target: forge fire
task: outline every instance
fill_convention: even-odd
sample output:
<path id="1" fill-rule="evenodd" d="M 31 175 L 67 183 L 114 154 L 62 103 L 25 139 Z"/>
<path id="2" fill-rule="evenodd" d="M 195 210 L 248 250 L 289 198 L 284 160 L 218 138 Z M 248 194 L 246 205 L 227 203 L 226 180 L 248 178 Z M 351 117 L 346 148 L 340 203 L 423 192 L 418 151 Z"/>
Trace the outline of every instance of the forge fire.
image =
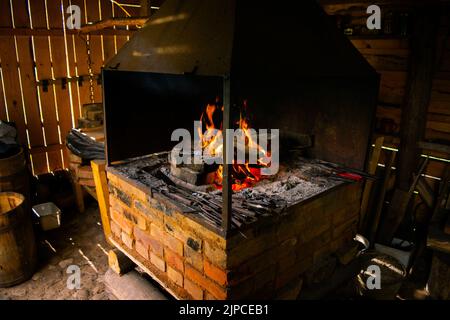
<path id="1" fill-rule="evenodd" d="M 250 121 L 250 113 L 247 100 L 244 100 L 234 121 L 235 130 L 227 129 L 228 138 L 224 138 L 223 121 L 223 105 L 218 97 L 213 103 L 208 103 L 202 113 L 199 121 L 194 122 L 194 139 L 192 147 L 191 136 L 187 130 L 176 129 L 171 140 L 181 137 L 183 141 L 173 148 L 170 156 L 171 170 L 172 175 L 179 177 L 186 182 L 196 185 L 210 185 L 222 189 L 223 175 L 224 152 L 230 154 L 227 158 L 232 170 L 231 172 L 232 190 L 237 191 L 253 186 L 265 177 L 276 175 L 279 167 L 279 129 L 271 129 L 269 136 L 266 129 L 257 131 L 251 128 Z M 227 149 L 224 151 L 224 139 L 228 139 Z"/>

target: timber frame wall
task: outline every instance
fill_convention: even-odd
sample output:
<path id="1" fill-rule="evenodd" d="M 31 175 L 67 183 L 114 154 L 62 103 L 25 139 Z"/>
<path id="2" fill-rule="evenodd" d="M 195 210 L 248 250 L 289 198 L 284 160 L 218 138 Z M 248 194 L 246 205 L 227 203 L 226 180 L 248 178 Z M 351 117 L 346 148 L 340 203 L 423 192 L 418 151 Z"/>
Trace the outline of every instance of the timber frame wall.
<path id="1" fill-rule="evenodd" d="M 14 122 L 18 130 L 20 143 L 28 148 L 32 173 L 37 175 L 68 167 L 68 160 L 64 146 L 66 134 L 76 125 L 81 113 L 81 106 L 90 102 L 86 39 L 90 36 L 93 73 L 98 77 L 105 62 L 114 55 L 129 38 L 133 27 L 124 27 L 98 31 L 91 35 L 80 35 L 75 31 L 66 29 L 65 22 L 69 16 L 66 12 L 69 5 L 78 5 L 81 9 L 81 24 L 85 25 L 114 17 L 140 16 L 139 0 L 122 0 L 118 1 L 102 0 L 0 0 L 0 120 Z M 101 81 L 94 81 L 95 102 L 102 102 Z M 80 75 L 84 81 L 76 81 Z M 122 7 L 117 2 L 128 5 Z"/>
<path id="2" fill-rule="evenodd" d="M 402 110 L 405 104 L 408 80 L 410 74 L 411 40 L 412 27 L 408 35 L 403 37 L 394 35 L 351 35 L 349 39 L 381 76 L 379 99 L 376 117 L 377 125 L 373 137 L 373 142 L 379 136 L 385 136 L 384 145 L 386 152 L 382 153 L 379 165 L 381 169 L 388 161 L 390 151 L 398 151 L 400 145 Z M 430 156 L 431 159 L 425 173 L 426 179 L 432 187 L 436 187 L 444 173 L 446 167 L 450 162 L 450 41 L 449 37 L 450 19 L 450 6 L 442 1 L 443 10 L 439 21 L 437 39 L 436 65 L 433 78 L 431 98 L 428 108 L 424 137 L 425 141 L 439 144 L 440 148 L 432 150 L 421 148 L 422 156 Z M 366 24 L 367 17 L 366 10 L 369 5 L 376 2 L 365 0 L 356 1 L 334 0 L 319 0 L 327 13 L 331 16 L 337 15 L 350 17 L 352 26 L 362 26 Z M 424 4 L 414 0 L 408 1 L 383 0 L 377 2 L 382 10 L 382 20 L 389 11 L 409 13 L 411 20 L 410 28 L 414 25 L 415 14 L 420 14 L 419 6 Z M 384 121 L 389 121 L 393 129 L 391 133 L 382 132 L 378 126 Z M 393 176 L 389 189 L 393 188 L 396 168 L 393 168 Z"/>

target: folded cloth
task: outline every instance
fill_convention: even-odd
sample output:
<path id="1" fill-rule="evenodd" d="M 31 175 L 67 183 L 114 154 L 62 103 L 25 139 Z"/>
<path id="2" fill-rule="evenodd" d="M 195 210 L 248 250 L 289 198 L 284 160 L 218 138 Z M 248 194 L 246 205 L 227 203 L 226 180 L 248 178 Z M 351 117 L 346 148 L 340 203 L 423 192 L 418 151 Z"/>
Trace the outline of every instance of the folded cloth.
<path id="1" fill-rule="evenodd" d="M 72 129 L 69 133 L 66 138 L 66 145 L 71 152 L 76 155 L 87 161 L 94 160 L 98 159 L 101 160 L 105 159 L 105 152 L 104 143 L 95 141 L 89 137 L 75 129 Z"/>
<path id="2" fill-rule="evenodd" d="M 0 120 L 0 158 L 6 158 L 16 154 L 20 151 L 20 146 L 17 141 L 17 130 L 11 125 L 7 123 Z"/>

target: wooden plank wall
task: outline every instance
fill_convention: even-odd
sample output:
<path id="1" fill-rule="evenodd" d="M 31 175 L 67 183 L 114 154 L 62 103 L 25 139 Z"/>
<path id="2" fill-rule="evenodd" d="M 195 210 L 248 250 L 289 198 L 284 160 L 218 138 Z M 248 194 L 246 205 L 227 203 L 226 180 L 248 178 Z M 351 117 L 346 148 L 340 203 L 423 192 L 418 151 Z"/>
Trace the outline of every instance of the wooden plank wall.
<path id="1" fill-rule="evenodd" d="M 131 7 L 123 7 L 128 13 L 109 0 L 0 0 L 0 28 L 25 29 L 32 33 L 33 29 L 43 29 L 60 32 L 49 35 L 7 35 L 3 32 L 0 38 L 0 120 L 14 122 L 17 128 L 20 143 L 27 149 L 33 174 L 37 175 L 68 167 L 68 158 L 63 148 L 66 134 L 76 125 L 81 113 L 81 105 L 90 102 L 86 40 L 90 40 L 93 73 L 98 76 L 104 63 L 115 54 L 128 39 L 128 35 L 116 35 L 108 31 L 105 36 L 100 33 L 91 36 L 87 35 L 81 36 L 64 28 L 68 15 L 64 12 L 69 5 L 80 5 L 82 16 L 82 25 L 113 17 L 132 16 L 140 16 L 139 0 L 122 0 L 118 3 L 136 5 Z M 102 101 L 101 81 L 94 80 L 94 95 L 96 103 Z M 83 81 L 68 81 L 64 84 L 60 79 L 69 79 L 83 75 Z M 60 80 L 47 86 L 39 85 L 44 80 Z"/>
<path id="2" fill-rule="evenodd" d="M 408 37 L 375 35 L 354 35 L 348 37 L 354 45 L 381 76 L 380 92 L 376 117 L 376 126 L 373 138 L 381 135 L 386 137 L 384 146 L 397 149 L 400 142 L 399 135 L 401 124 L 402 105 L 405 97 L 405 91 L 409 69 L 408 60 L 410 53 L 410 41 Z M 429 106 L 427 126 L 425 137 L 427 141 L 443 144 L 450 145 L 450 60 L 449 17 L 444 15 L 440 21 L 437 66 L 433 86 L 432 100 Z M 357 26 L 365 25 L 367 17 L 366 10 L 368 4 L 334 4 L 324 6 L 325 11 L 332 16 L 345 16 L 350 19 L 352 25 Z M 443 174 L 445 167 L 450 161 L 450 154 L 423 150 L 424 155 L 428 155 L 439 158 L 431 160 L 426 172 L 427 178 L 431 185 L 435 186 Z M 381 5 L 382 15 L 391 12 L 408 12 L 413 20 L 414 7 Z M 381 156 L 380 167 L 385 164 L 388 157 L 387 151 Z"/>

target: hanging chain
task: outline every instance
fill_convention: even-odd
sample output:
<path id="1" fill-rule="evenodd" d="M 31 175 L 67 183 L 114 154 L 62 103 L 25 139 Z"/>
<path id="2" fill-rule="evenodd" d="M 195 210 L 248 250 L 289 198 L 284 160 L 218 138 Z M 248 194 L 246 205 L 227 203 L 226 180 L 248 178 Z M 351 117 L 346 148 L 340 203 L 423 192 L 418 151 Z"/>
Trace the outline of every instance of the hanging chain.
<path id="1" fill-rule="evenodd" d="M 95 103 L 94 88 L 94 75 L 92 67 L 91 51 L 90 42 L 90 35 L 89 35 L 85 38 L 80 35 L 81 38 L 85 41 L 86 45 L 87 60 L 89 79 L 89 86 L 90 100 L 93 105 Z"/>

